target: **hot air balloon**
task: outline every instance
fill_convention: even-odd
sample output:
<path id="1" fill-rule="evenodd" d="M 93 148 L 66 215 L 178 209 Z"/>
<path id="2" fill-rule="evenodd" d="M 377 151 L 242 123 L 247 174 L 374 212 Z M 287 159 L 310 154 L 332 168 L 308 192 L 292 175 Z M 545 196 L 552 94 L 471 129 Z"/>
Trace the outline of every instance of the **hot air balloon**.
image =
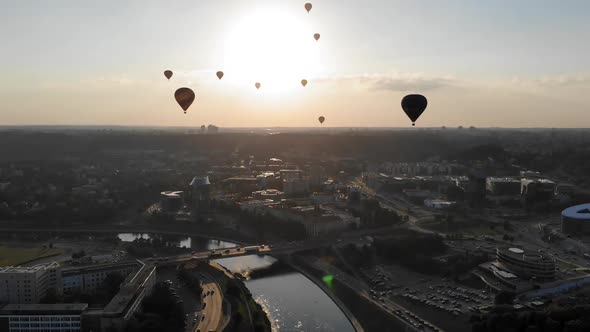
<path id="1" fill-rule="evenodd" d="M 301 83 L 304 88 L 307 84 L 308 82 L 306 79 L 302 79 L 304 80 L 301 80 Z"/>
<path id="2" fill-rule="evenodd" d="M 310 3 L 306 3 L 305 6 L 305 8 L 308 13 L 310 12 L 312 8 L 312 4 Z"/>
<path id="3" fill-rule="evenodd" d="M 317 42 L 320 38 L 320 34 L 319 33 L 315 33 L 314 36 L 314 38 Z"/>
<path id="4" fill-rule="evenodd" d="M 325 117 L 324 116 L 320 116 L 318 119 L 321 125 L 322 124 L 323 124 L 325 120 Z"/>
<path id="5" fill-rule="evenodd" d="M 184 111 L 185 115 L 187 113 L 186 112 L 193 102 L 195 98 L 195 93 L 189 88 L 183 87 L 178 89 L 177 89 L 174 95 L 177 102 L 181 107 Z"/>
<path id="6" fill-rule="evenodd" d="M 401 105 L 404 111 L 409 118 L 412 122 L 412 126 L 414 126 L 416 121 L 424 111 L 427 106 L 427 99 L 423 95 L 415 94 L 411 94 L 406 96 L 402 99 Z"/>
<path id="7" fill-rule="evenodd" d="M 255 86 L 258 90 L 261 86 L 261 84 L 257 82 L 256 81 Z"/>
<path id="8" fill-rule="evenodd" d="M 168 70 L 164 71 L 164 73 L 165 77 L 169 80 L 173 75 L 173 72 L 171 70 Z"/>
<path id="9" fill-rule="evenodd" d="M 220 80 L 223 78 L 224 74 L 222 71 L 218 71 L 216 74 L 216 75 L 219 79 Z"/>

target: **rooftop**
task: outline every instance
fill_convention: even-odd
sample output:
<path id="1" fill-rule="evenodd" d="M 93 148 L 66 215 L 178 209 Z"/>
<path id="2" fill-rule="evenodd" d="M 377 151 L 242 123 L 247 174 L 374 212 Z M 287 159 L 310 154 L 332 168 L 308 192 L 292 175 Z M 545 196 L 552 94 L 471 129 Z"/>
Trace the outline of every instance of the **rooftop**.
<path id="1" fill-rule="evenodd" d="M 161 192 L 161 195 L 170 198 L 179 198 L 182 196 L 183 192 L 184 191 L 165 191 Z"/>
<path id="2" fill-rule="evenodd" d="M 542 262 L 554 262 L 553 258 L 545 254 L 520 248 L 511 247 L 509 248 L 498 248 L 498 253 L 511 257 L 514 259 L 522 261 L 537 262 L 541 263 Z"/>
<path id="3" fill-rule="evenodd" d="M 8 304 L 1 308 L 0 309 L 0 314 L 22 314 L 26 313 L 39 314 L 54 314 L 58 313 L 63 314 L 78 314 L 83 312 L 88 308 L 88 304 L 84 303 L 68 303 L 64 304 Z"/>
<path id="4" fill-rule="evenodd" d="M 548 179 L 542 178 L 522 178 L 521 181 L 525 183 L 534 183 L 532 182 L 539 183 L 550 184 L 554 184 L 556 183 Z"/>
<path id="5" fill-rule="evenodd" d="M 515 178 L 507 177 L 488 177 L 487 180 L 491 182 L 498 182 L 515 183 L 520 183 L 520 180 Z"/>
<path id="6" fill-rule="evenodd" d="M 199 186 L 205 186 L 210 185 L 209 177 L 207 176 L 195 176 L 190 183 L 191 188 L 192 187 Z"/>
<path id="7" fill-rule="evenodd" d="M 129 266 L 136 266 L 137 268 L 141 267 L 143 263 L 137 260 L 130 260 L 114 263 L 95 264 L 83 266 L 66 267 L 61 271 L 65 275 L 78 274 L 84 272 L 96 271 L 105 270 L 110 270 L 116 268 L 124 267 Z"/>
<path id="8" fill-rule="evenodd" d="M 54 262 L 50 264 L 41 264 L 30 267 L 17 266 L 17 267 L 12 266 L 4 267 L 0 267 L 0 273 L 35 273 L 40 270 L 44 270 L 50 268 L 56 268 L 60 265 L 56 262 Z"/>

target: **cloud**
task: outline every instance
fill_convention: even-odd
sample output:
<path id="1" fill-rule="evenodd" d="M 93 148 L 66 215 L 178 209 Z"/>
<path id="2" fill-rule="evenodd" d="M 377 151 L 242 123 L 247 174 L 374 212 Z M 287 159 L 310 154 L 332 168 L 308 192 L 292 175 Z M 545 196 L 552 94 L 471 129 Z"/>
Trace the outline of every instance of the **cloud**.
<path id="1" fill-rule="evenodd" d="M 536 88 L 544 88 L 567 87 L 571 87 L 582 86 L 590 84 L 590 76 L 578 75 L 579 76 L 562 75 L 557 76 L 546 76 L 539 78 L 526 78 L 514 77 L 510 82 L 514 85 L 523 87 Z"/>
<path id="2" fill-rule="evenodd" d="M 330 82 L 355 82 L 367 87 L 368 91 L 397 91 L 401 92 L 414 91 L 428 91 L 441 88 L 458 85 L 460 82 L 456 79 L 450 76 L 432 76 L 416 73 L 399 73 L 395 74 L 373 74 L 351 75 L 332 77 L 323 77 L 316 80 L 321 83 Z"/>
<path id="3" fill-rule="evenodd" d="M 380 91 L 380 90 L 405 92 L 408 91 L 428 91 L 445 87 L 456 85 L 456 80 L 448 78 L 438 77 L 423 77 L 384 77 L 370 81 L 369 81 L 372 86 L 371 90 Z"/>
<path id="4" fill-rule="evenodd" d="M 534 80 L 535 83 L 542 86 L 573 86 L 590 84 L 590 77 L 586 76 L 560 76 L 556 77 L 544 77 L 540 79 Z"/>

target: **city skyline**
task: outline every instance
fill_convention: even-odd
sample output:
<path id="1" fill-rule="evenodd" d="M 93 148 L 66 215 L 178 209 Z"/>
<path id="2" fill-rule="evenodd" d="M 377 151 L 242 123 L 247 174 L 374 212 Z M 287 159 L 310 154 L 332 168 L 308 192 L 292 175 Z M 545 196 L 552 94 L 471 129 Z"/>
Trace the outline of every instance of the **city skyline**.
<path id="1" fill-rule="evenodd" d="M 326 116 L 325 127 L 405 127 L 411 124 L 400 107 L 401 98 L 408 93 L 424 93 L 430 105 L 417 123 L 418 127 L 462 126 L 494 127 L 588 127 L 590 123 L 585 113 L 590 104 L 584 93 L 590 86 L 588 44 L 581 42 L 590 38 L 590 25 L 584 17 L 590 5 L 582 1 L 572 1 L 566 6 L 547 1 L 534 1 L 481 3 L 424 1 L 414 2 L 372 0 L 363 3 L 331 0 L 316 2 L 308 15 L 301 1 L 253 1 L 246 4 L 236 0 L 201 3 L 178 1 L 171 4 L 154 1 L 106 2 L 88 5 L 72 1 L 45 3 L 17 3 L 3 6 L 0 16 L 0 38 L 8 48 L 0 57 L 4 76 L 0 80 L 0 123 L 4 125 L 63 125 L 196 126 L 212 123 L 222 127 L 319 127 L 318 116 Z M 185 86 L 191 87 L 198 95 L 186 116 L 173 99 L 174 89 Z M 172 69 L 175 74 L 168 82 L 161 72 Z M 225 76 L 220 82 L 215 75 L 216 70 L 224 70 Z M 310 80 L 306 88 L 300 87 L 300 79 Z M 317 43 L 312 37 L 316 31 L 322 35 Z M 263 84 L 258 92 L 253 86 L 258 80 Z"/>

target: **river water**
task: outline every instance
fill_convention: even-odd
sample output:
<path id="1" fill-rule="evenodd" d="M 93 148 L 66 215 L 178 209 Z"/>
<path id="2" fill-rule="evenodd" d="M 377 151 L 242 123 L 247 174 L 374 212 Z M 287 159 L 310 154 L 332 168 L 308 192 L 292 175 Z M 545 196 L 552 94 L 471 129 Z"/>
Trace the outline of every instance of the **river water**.
<path id="1" fill-rule="evenodd" d="M 299 272 L 294 271 L 283 274 L 245 281 L 246 285 L 258 303 L 262 305 L 273 324 L 273 331 L 280 332 L 327 331 L 344 332 L 353 332 L 354 329 L 344 314 L 332 300 L 318 287 Z M 275 259 L 269 256 L 248 256 L 220 259 L 217 262 L 234 272 L 242 272 L 252 269 L 263 267 L 273 263 Z M 180 237 L 172 240 L 176 245 L 199 250 L 209 250 L 232 247 L 236 245 L 228 242 L 192 237 Z M 117 235 L 123 241 L 132 241 L 138 238 L 148 239 L 151 235 L 145 234 L 137 234 L 126 233 Z M 166 236 L 167 241 L 171 238 Z"/>

